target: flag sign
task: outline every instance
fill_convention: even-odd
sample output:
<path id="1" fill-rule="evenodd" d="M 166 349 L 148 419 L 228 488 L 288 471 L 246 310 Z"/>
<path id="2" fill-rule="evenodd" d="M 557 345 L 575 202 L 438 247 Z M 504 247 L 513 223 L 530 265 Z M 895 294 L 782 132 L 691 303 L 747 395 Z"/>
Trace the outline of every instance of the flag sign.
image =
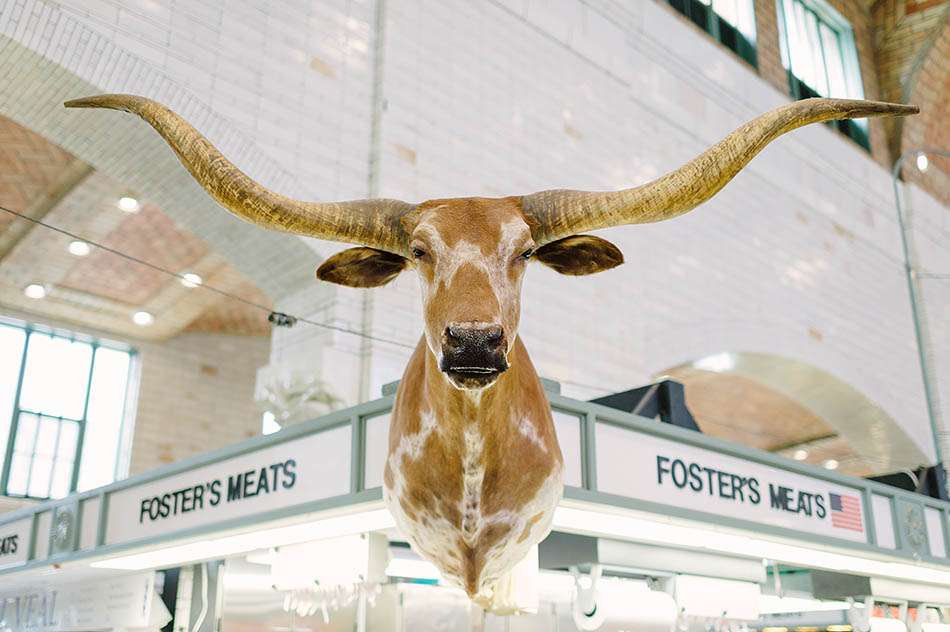
<path id="1" fill-rule="evenodd" d="M 829 493 L 830 501 L 832 526 L 837 528 L 846 529 L 862 532 L 863 530 L 860 499 L 856 496 L 843 494 Z"/>

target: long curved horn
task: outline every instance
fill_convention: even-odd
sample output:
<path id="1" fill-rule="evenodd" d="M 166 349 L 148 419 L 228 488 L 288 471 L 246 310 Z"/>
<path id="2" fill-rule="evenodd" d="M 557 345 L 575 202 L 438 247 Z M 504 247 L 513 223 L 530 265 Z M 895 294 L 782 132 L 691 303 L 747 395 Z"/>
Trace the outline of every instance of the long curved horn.
<path id="1" fill-rule="evenodd" d="M 414 208 L 411 204 L 395 200 L 382 199 L 324 203 L 298 201 L 271 191 L 249 177 L 223 156 L 207 139 L 185 120 L 164 106 L 147 98 L 131 95 L 110 94 L 67 101 L 64 105 L 70 108 L 107 108 L 136 114 L 150 124 L 169 143 L 181 162 L 203 188 L 222 206 L 243 219 L 266 228 L 335 241 L 356 243 L 398 254 L 408 254 L 408 238 L 400 222 L 402 216 Z"/>
<path id="2" fill-rule="evenodd" d="M 919 110 L 917 106 L 858 100 L 812 98 L 791 103 L 766 113 L 747 123 L 682 167 L 646 184 L 630 189 L 613 192 L 592 192 L 568 190 L 549 190 L 522 197 L 524 212 L 533 220 L 535 241 L 540 245 L 586 231 L 621 225 L 663 221 L 685 213 L 712 197 L 770 142 L 785 133 L 810 123 L 832 120 L 878 116 L 916 114 Z"/>

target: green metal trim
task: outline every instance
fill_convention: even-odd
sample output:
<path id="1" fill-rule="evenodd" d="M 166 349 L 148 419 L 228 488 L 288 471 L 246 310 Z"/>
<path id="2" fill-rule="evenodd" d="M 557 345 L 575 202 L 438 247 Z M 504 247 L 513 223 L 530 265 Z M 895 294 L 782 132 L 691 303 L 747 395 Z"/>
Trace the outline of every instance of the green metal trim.
<path id="1" fill-rule="evenodd" d="M 96 528 L 97 532 L 95 542 L 95 549 L 105 545 L 106 537 L 106 530 L 108 513 L 109 497 L 107 493 L 103 492 L 98 495 L 99 499 L 99 508 Z"/>
<path id="2" fill-rule="evenodd" d="M 333 428 L 347 424 L 352 414 L 370 416 L 375 413 L 386 412 L 391 408 L 393 397 L 386 397 L 365 403 L 349 409 L 335 411 L 317 419 L 286 427 L 273 434 L 260 436 L 238 443 L 197 455 L 97 488 L 73 495 L 80 500 L 102 494 L 109 494 L 142 484 L 154 481 L 206 465 L 211 465 L 229 458 Z M 50 501 L 35 506 L 22 508 L 0 516 L 0 525 L 18 518 L 24 517 L 58 501 Z"/>
<path id="3" fill-rule="evenodd" d="M 941 511 L 943 516 L 942 523 L 941 522 L 944 538 L 944 542 L 945 558 L 950 559 L 950 508 L 943 508 Z"/>
<path id="4" fill-rule="evenodd" d="M 92 343 L 92 355 L 88 374 L 83 411 L 78 434 L 73 462 L 73 469 L 69 489 L 70 492 L 74 492 L 77 488 L 82 458 L 82 452 L 87 424 L 88 411 L 93 377 L 94 373 L 99 346 L 97 343 Z M 49 487 L 52 488 L 52 479 Z M 57 457 L 58 455 L 58 444 L 57 446 Z"/>
<path id="5" fill-rule="evenodd" d="M 24 328 L 25 335 L 24 342 L 21 352 L 21 359 L 17 383 L 12 410 L 12 416 L 8 436 L 2 471 L 2 475 L 0 475 L 0 494 L 6 495 L 10 471 L 19 422 L 19 412 L 20 408 L 19 404 L 21 395 L 30 340 L 32 334 L 32 330 L 28 328 Z"/>
<path id="6" fill-rule="evenodd" d="M 189 540 L 220 531 L 244 532 L 256 524 L 286 519 L 292 517 L 301 517 L 311 514 L 344 507 L 355 507 L 355 512 L 360 510 L 360 505 L 372 505 L 382 500 L 381 490 L 376 489 L 354 494 L 346 494 L 299 504 L 294 506 L 273 510 L 256 515 L 253 522 L 248 522 L 247 517 L 241 517 L 163 534 L 159 536 L 77 551 L 69 555 L 51 557 L 40 560 L 32 559 L 27 564 L 0 570 L 0 576 L 16 572 L 33 569 L 53 563 L 61 563 L 117 555 L 138 549 L 168 543 L 173 546 L 177 540 Z M 307 522 L 306 517 L 299 522 Z"/>
<path id="7" fill-rule="evenodd" d="M 898 559 L 914 560 L 903 545 L 897 513 L 898 500 L 941 510 L 944 533 L 950 533 L 950 504 L 871 481 L 854 478 L 772 454 L 588 402 L 583 402 L 548 392 L 551 407 L 580 418 L 582 487 L 566 487 L 564 497 L 610 506 L 676 516 L 687 520 L 724 525 L 740 529 L 857 551 L 869 551 Z M 158 543 L 184 539 L 223 530 L 246 529 L 253 525 L 345 505 L 382 499 L 381 488 L 365 489 L 366 419 L 390 412 L 395 398 L 388 396 L 347 409 L 336 411 L 318 419 L 285 428 L 274 434 L 263 436 L 207 453 L 88 492 L 73 495 L 62 500 L 22 509 L 0 517 L 0 525 L 30 516 L 36 526 L 38 515 L 63 503 L 78 502 L 95 497 L 100 499 L 96 547 L 61 558 L 70 560 L 112 554 Z M 597 491 L 596 429 L 598 422 L 731 456 L 739 459 L 847 487 L 861 493 L 864 503 L 866 544 L 749 521 L 741 518 L 708 513 Z M 254 515 L 167 533 L 159 537 L 106 545 L 105 536 L 110 494 L 185 472 L 254 451 L 344 426 L 351 428 L 350 493 Z M 878 546 L 873 521 L 873 493 L 889 498 L 897 550 Z M 950 564 L 950 559 L 921 556 L 925 561 L 945 566 Z M 945 541 L 950 552 L 949 536 Z"/>
<path id="8" fill-rule="evenodd" d="M 865 531 L 868 543 L 879 547 L 873 516 L 872 498 L 873 494 L 870 489 L 866 488 L 861 490 L 863 503 L 863 513 L 862 518 L 864 522 Z"/>
<path id="9" fill-rule="evenodd" d="M 592 490 L 597 490 L 596 449 L 596 416 L 589 412 L 584 412 L 581 418 L 582 437 L 581 448 L 582 483 L 585 489 Z"/>
<path id="10" fill-rule="evenodd" d="M 27 557 L 27 564 L 31 561 L 35 559 L 36 548 L 36 544 L 39 526 L 39 511 L 31 516 L 30 515 L 31 521 L 29 528 L 30 534 L 30 540 Z M 25 564 L 17 567 L 19 569 L 25 567 Z"/>
<path id="11" fill-rule="evenodd" d="M 363 417 L 354 414 L 350 419 L 351 436 L 350 465 L 350 483 L 349 488 L 351 493 L 356 493 L 362 490 L 364 485 L 364 466 L 362 454 L 364 437 L 363 428 L 364 423 Z"/>

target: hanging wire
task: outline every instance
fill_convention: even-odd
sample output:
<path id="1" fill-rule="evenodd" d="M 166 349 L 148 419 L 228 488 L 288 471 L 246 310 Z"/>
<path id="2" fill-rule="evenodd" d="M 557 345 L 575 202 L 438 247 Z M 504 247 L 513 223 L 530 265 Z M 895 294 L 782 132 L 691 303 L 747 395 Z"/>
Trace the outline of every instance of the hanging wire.
<path id="1" fill-rule="evenodd" d="M 415 345 L 387 338 L 376 336 L 341 326 L 316 321 L 303 317 L 275 311 L 267 306 L 209 285 L 202 283 L 198 287 L 244 304 L 266 313 L 269 321 L 276 326 L 290 326 L 295 322 L 301 322 L 321 328 L 357 336 L 374 341 L 414 350 Z M 189 281 L 184 276 L 160 266 L 53 225 L 0 205 L 0 209 L 14 216 L 76 240 L 82 241 L 102 250 L 182 281 Z"/>
<path id="2" fill-rule="evenodd" d="M 403 342 L 388 338 L 373 335 L 346 327 L 319 322 L 303 317 L 273 310 L 267 306 L 203 283 L 196 288 L 201 288 L 242 303 L 266 313 L 269 322 L 276 326 L 292 326 L 295 322 L 300 322 L 324 329 L 335 331 L 410 350 L 415 349 L 416 345 Z M 0 210 L 22 219 L 73 239 L 85 242 L 95 247 L 127 260 L 149 268 L 182 281 L 188 281 L 183 275 L 116 249 L 40 220 L 0 205 Z M 601 385 L 595 385 L 568 379 L 557 379 L 560 384 L 578 387 L 601 393 L 612 393 L 612 390 Z M 921 278 L 950 279 L 950 274 L 919 272 Z"/>
<path id="3" fill-rule="evenodd" d="M 204 289 L 239 302 L 266 313 L 269 322 L 276 326 L 293 326 L 297 321 L 321 328 L 348 334 L 410 350 L 416 349 L 416 345 L 403 342 L 388 338 L 373 335 L 346 327 L 316 321 L 289 313 L 275 311 L 267 306 L 203 283 L 195 287 Z M 97 248 L 179 280 L 188 281 L 183 275 L 103 244 L 76 234 L 67 230 L 0 205 L 1 210 L 14 216 L 76 240 L 83 241 Z M 596 385 L 565 379 L 558 379 L 559 384 L 578 387 L 605 394 L 614 391 L 601 385 Z"/>

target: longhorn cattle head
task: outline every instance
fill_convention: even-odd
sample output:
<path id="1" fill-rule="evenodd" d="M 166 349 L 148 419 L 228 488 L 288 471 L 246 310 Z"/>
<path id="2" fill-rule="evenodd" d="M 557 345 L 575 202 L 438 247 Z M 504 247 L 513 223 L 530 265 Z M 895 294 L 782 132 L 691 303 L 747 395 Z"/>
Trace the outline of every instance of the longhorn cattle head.
<path id="1" fill-rule="evenodd" d="M 422 285 L 427 345 L 444 373 L 457 388 L 478 389 L 490 386 L 507 367 L 507 356 L 517 336 L 520 308 L 520 286 L 528 261 L 532 258 L 564 275 L 587 275 L 622 264 L 623 255 L 615 245 L 584 232 L 614 226 L 664 221 L 685 213 L 712 197 L 773 139 L 798 127 L 815 122 L 889 115 L 906 115 L 919 112 L 916 106 L 857 100 L 809 99 L 787 104 L 750 121 L 682 167 L 642 186 L 613 192 L 551 190 L 518 197 L 442 199 L 415 204 L 386 199 L 323 203 L 298 201 L 270 191 L 244 174 L 188 123 L 163 105 L 142 97 L 127 95 L 104 95 L 68 101 L 66 107 L 107 108 L 132 112 L 147 121 L 170 145 L 183 164 L 210 195 L 233 214 L 265 228 L 360 245 L 331 256 L 317 270 L 319 279 L 353 287 L 374 287 L 386 284 L 407 268 L 414 268 Z"/>

